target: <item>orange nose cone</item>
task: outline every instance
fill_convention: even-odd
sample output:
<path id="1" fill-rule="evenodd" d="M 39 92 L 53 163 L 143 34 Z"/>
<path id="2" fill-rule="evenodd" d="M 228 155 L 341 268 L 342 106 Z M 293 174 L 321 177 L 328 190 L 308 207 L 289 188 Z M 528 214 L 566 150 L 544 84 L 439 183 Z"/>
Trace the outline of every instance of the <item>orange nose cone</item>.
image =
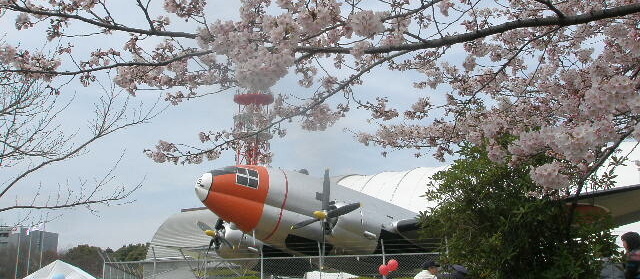
<path id="1" fill-rule="evenodd" d="M 240 230 L 247 232 L 255 229 L 262 215 L 269 187 L 269 178 L 266 168 L 259 166 L 237 166 L 236 172 L 217 175 L 213 178 L 212 188 L 208 196 L 203 203 L 211 210 L 224 220 L 235 223 Z"/>

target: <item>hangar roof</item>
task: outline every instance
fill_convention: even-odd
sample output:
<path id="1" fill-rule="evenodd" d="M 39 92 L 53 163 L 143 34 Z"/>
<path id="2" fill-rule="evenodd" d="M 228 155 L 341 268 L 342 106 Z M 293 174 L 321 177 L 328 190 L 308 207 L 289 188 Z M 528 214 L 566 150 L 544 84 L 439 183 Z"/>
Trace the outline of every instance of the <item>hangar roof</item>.
<path id="1" fill-rule="evenodd" d="M 149 245 L 154 248 L 147 251 L 147 259 L 153 259 L 155 254 L 155 258 L 159 259 L 166 258 L 181 258 L 183 257 L 179 250 L 180 249 L 190 250 L 197 249 L 206 249 L 211 238 L 203 233 L 203 232 L 197 225 L 197 221 L 201 221 L 208 224 L 214 224 L 218 217 L 212 212 L 206 208 L 196 208 L 187 210 L 171 215 L 157 230 L 152 239 Z"/>
<path id="2" fill-rule="evenodd" d="M 366 194 L 379 199 L 386 201 L 415 212 L 423 211 L 429 206 L 435 203 L 428 203 L 423 195 L 428 190 L 431 176 L 438 172 L 447 168 L 447 166 L 441 167 L 420 167 L 408 171 L 388 172 L 384 172 L 372 175 L 349 175 L 340 177 L 336 179 L 338 184 Z"/>

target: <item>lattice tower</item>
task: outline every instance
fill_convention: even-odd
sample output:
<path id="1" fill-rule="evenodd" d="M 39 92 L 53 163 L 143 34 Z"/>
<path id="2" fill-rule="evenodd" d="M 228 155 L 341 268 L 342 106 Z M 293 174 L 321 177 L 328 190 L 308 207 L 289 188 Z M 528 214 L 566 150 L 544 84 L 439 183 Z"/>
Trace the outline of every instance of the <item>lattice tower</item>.
<path id="1" fill-rule="evenodd" d="M 272 93 L 258 92 L 252 92 L 250 93 L 237 93 L 234 97 L 234 101 L 238 106 L 238 112 L 234 117 L 234 125 L 233 134 L 234 138 L 238 139 L 233 148 L 236 152 L 236 163 L 240 165 L 243 164 L 252 165 L 265 164 L 269 162 L 271 157 L 269 140 L 273 137 L 268 128 L 264 129 L 270 121 L 269 116 L 269 105 L 273 103 L 274 99 Z"/>

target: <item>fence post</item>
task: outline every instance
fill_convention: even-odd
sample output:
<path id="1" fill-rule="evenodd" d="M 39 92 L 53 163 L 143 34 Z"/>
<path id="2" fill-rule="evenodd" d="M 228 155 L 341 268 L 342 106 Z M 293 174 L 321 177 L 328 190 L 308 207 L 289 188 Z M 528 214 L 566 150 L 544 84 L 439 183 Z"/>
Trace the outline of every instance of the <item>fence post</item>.
<path id="1" fill-rule="evenodd" d="M 155 252 L 154 246 L 151 246 L 153 255 L 153 278 L 155 279 L 156 277 L 156 266 L 157 258 Z"/>
<path id="2" fill-rule="evenodd" d="M 447 256 L 449 253 L 448 238 L 445 236 L 445 248 L 446 250 L 445 249 Z"/>
<path id="3" fill-rule="evenodd" d="M 197 270 L 193 269 L 193 266 L 192 268 L 191 264 L 182 250 L 182 248 L 177 249 L 179 250 L 182 256 L 187 263 L 194 276 L 194 278 L 199 279 L 199 276 L 197 274 Z"/>
<path id="4" fill-rule="evenodd" d="M 323 257 L 322 252 L 323 254 L 321 243 L 317 241 L 319 254 L 319 262 L 318 260 L 319 266 L 318 270 L 321 274 L 323 267 Z"/>
<path id="5" fill-rule="evenodd" d="M 384 240 L 382 239 L 380 239 L 382 252 L 382 264 L 384 265 L 386 262 L 385 248 L 384 244 Z M 386 279 L 386 276 L 384 275 L 381 277 L 384 279 Z"/>
<path id="6" fill-rule="evenodd" d="M 260 272 L 260 278 L 263 279 L 264 279 L 264 263 L 263 248 L 261 248 L 260 251 L 260 265 L 261 263 Z"/>

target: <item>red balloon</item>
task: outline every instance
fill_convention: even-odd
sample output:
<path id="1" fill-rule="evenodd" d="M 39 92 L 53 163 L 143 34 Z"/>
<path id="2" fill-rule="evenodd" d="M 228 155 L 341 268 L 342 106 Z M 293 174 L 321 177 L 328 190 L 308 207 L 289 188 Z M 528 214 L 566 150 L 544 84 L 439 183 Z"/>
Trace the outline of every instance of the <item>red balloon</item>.
<path id="1" fill-rule="evenodd" d="M 398 261 L 394 259 L 390 259 L 392 260 L 389 260 L 387 264 L 388 268 L 390 271 L 394 271 L 397 270 L 397 269 L 399 265 Z"/>
<path id="2" fill-rule="evenodd" d="M 388 267 L 388 266 L 383 264 L 379 266 L 379 273 L 384 276 L 388 275 L 390 271 Z"/>

